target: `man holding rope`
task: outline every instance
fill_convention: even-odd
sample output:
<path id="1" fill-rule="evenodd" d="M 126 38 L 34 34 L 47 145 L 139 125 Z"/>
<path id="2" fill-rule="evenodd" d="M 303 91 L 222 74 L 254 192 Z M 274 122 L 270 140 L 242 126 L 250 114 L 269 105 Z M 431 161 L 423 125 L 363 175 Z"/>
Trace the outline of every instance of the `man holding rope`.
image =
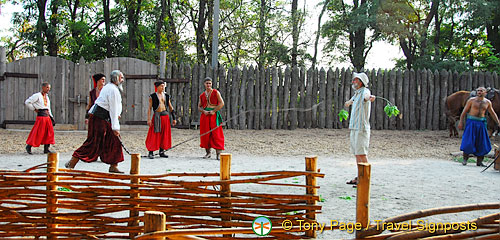
<path id="1" fill-rule="evenodd" d="M 493 110 L 491 101 L 485 98 L 487 92 L 484 87 L 479 87 L 477 90 L 477 97 L 470 98 L 467 102 L 462 114 L 461 112 L 458 128 L 463 129 L 464 120 L 467 114 L 467 118 L 465 128 L 462 139 L 460 150 L 463 151 L 463 160 L 462 164 L 466 165 L 470 154 L 474 154 L 477 158 L 476 166 L 486 167 L 483 163 L 484 155 L 488 154 L 491 150 L 491 145 L 487 130 L 485 114 L 487 110 L 499 127 L 500 125 L 499 120 L 494 110 Z"/>
<path id="2" fill-rule="evenodd" d="M 204 79 L 205 90 L 199 97 L 199 101 L 198 108 L 201 113 L 200 120 L 200 141 L 201 139 L 200 147 L 206 149 L 206 155 L 202 158 L 206 159 L 211 157 L 211 148 L 216 149 L 216 159 L 219 159 L 221 153 L 224 148 L 224 137 L 221 125 L 222 121 L 222 117 L 219 111 L 224 105 L 224 102 L 220 94 L 217 90 L 212 88 L 212 79 L 208 77 Z"/>
<path id="3" fill-rule="evenodd" d="M 87 162 L 95 162 L 99 156 L 101 161 L 110 165 L 109 172 L 114 173 L 124 173 L 117 168 L 118 163 L 124 161 L 120 136 L 120 127 L 119 120 L 122 109 L 122 102 L 121 93 L 123 90 L 122 84 L 125 80 L 122 72 L 118 70 L 113 70 L 110 75 L 111 82 L 105 85 L 102 89 L 99 96 L 89 111 L 88 135 L 83 145 L 74 152 L 71 160 L 66 163 L 64 167 L 73 169 L 79 160 Z"/>
<path id="4" fill-rule="evenodd" d="M 354 96 L 349 100 L 345 102 L 345 107 L 348 107 L 352 105 L 349 124 L 349 129 L 351 129 L 350 136 L 350 146 L 351 152 L 355 155 L 357 163 L 367 163 L 367 158 L 370 136 L 370 125 L 369 120 L 370 116 L 371 104 L 375 99 L 376 97 L 372 95 L 370 91 L 367 87 L 369 82 L 368 76 L 364 73 L 353 73 L 352 80 L 352 87 L 355 91 Z M 358 181 L 357 176 L 353 179 L 346 183 L 351 184 L 357 185 Z"/>

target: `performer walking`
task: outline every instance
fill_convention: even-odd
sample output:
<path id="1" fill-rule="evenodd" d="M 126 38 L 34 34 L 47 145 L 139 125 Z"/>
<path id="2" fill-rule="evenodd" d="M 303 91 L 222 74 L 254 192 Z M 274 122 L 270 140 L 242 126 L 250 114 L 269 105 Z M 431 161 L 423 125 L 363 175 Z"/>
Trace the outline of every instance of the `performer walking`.
<path id="1" fill-rule="evenodd" d="M 34 125 L 30 133 L 26 142 L 26 150 L 28 154 L 32 154 L 31 147 L 38 147 L 42 144 L 44 144 L 44 153 L 48 153 L 52 152 L 49 150 L 50 144 L 55 144 L 54 136 L 53 121 L 53 116 L 50 107 L 50 100 L 48 94 L 52 86 L 47 82 L 43 82 L 41 86 L 42 88 L 41 92 L 35 93 L 25 101 L 25 105 L 31 110 L 35 111 L 37 113 L 37 117 Z"/>
<path id="2" fill-rule="evenodd" d="M 122 103 L 121 92 L 123 92 L 122 84 L 125 80 L 122 72 L 118 70 L 113 70 L 110 75 L 111 82 L 105 85 L 102 89 L 99 96 L 89 111 L 90 116 L 89 119 L 88 134 L 87 138 L 81 147 L 76 150 L 72 155 L 72 159 L 65 164 L 65 168 L 74 168 L 78 161 L 93 162 L 100 156 L 101 161 L 110 165 L 109 172 L 116 173 L 123 173 L 117 167 L 118 163 L 124 161 L 120 137 L 120 129 L 119 118 L 122 111 Z"/>
<path id="3" fill-rule="evenodd" d="M 153 152 L 159 149 L 159 157 L 169 158 L 163 151 L 171 148 L 172 144 L 170 120 L 167 109 L 167 103 L 173 120 L 172 123 L 175 127 L 176 123 L 176 119 L 175 112 L 172 106 L 169 95 L 165 93 L 166 82 L 160 81 L 154 82 L 155 92 L 150 95 L 149 102 L 149 106 L 147 116 L 149 129 L 145 143 L 149 153 L 147 158 L 154 159 L 154 155 Z M 154 113 L 151 119 L 151 110 L 153 110 Z"/>
<path id="4" fill-rule="evenodd" d="M 101 91 L 104 86 L 106 80 L 105 75 L 101 73 L 98 73 L 92 76 L 92 78 L 94 83 L 94 87 L 89 93 L 89 101 L 86 109 L 87 113 L 85 116 L 86 119 L 84 123 L 88 124 L 88 120 L 89 116 L 88 112 L 93 105 L 94 105 L 95 101 L 98 97 L 99 96 Z"/>
<path id="5" fill-rule="evenodd" d="M 222 122 L 222 117 L 219 111 L 224 106 L 224 102 L 220 94 L 217 90 L 212 88 L 212 79 L 208 77 L 204 79 L 205 90 L 199 97 L 199 101 L 198 108 L 201 113 L 200 120 L 200 141 L 201 139 L 200 147 L 206 149 L 206 154 L 203 158 L 211 158 L 211 148 L 216 149 L 216 159 L 219 159 L 220 154 L 223 149 L 224 151 L 224 137 L 222 127 L 219 127 Z M 204 134 L 210 131 L 210 133 Z"/>

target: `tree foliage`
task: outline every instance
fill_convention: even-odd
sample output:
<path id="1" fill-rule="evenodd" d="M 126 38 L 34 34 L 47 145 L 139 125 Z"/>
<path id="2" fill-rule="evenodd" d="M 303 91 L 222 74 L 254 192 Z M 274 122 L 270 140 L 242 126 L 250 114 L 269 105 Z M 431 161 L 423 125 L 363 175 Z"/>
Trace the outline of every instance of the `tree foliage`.
<path id="1" fill-rule="evenodd" d="M 358 71 L 364 68 L 367 56 L 376 41 L 384 41 L 399 45 L 405 56 L 397 61 L 397 67 L 408 68 L 448 69 L 462 71 L 473 70 L 500 71 L 500 1 L 494 0 L 327 0 L 318 1 L 314 8 L 323 9 L 324 16 L 314 9 L 307 9 L 305 0 L 220 0 L 219 63 L 231 66 L 247 64 L 261 67 L 291 65 L 299 67 L 337 61 L 350 62 Z M 159 51 L 166 51 L 168 60 L 207 63 L 211 57 L 214 0 L 11 0 L 12 3 L 21 5 L 24 10 L 13 15 L 12 37 L 2 37 L 1 44 L 6 47 L 9 60 L 30 56 L 45 55 L 57 56 L 78 62 L 83 57 L 87 62 L 109 57 L 130 56 L 158 63 Z M 326 20 L 313 27 L 318 29 L 315 34 L 304 34 L 305 28 L 313 26 L 310 22 L 322 17 Z M 318 58 L 318 45 L 321 37 L 326 43 L 322 50 L 323 59 Z M 314 45 L 314 50 L 309 49 L 308 45 Z M 0 0 L 3 5 L 7 0 Z"/>

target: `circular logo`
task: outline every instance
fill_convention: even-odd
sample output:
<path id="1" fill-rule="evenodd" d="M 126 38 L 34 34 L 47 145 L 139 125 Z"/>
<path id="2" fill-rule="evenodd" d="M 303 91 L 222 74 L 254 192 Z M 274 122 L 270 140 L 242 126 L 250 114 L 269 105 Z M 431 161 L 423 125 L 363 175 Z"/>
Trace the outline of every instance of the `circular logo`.
<path id="1" fill-rule="evenodd" d="M 259 236 L 264 236 L 270 233 L 272 228 L 272 224 L 269 218 L 262 216 L 258 216 L 260 217 L 255 218 L 252 224 L 252 228 L 255 234 Z"/>

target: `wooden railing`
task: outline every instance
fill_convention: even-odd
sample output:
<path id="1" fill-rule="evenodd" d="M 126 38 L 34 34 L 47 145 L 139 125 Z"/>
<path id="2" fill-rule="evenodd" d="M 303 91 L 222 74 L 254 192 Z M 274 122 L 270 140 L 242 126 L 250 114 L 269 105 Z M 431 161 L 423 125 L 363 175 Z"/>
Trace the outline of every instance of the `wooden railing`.
<path id="1" fill-rule="evenodd" d="M 49 239 L 95 239 L 99 238 L 130 239 L 142 234 L 147 230 L 141 223 L 145 221 L 144 211 L 157 211 L 165 214 L 165 229 L 207 229 L 251 227 L 253 220 L 258 216 L 267 216 L 276 226 L 285 219 L 312 221 L 309 217 L 314 216 L 322 207 L 316 204 L 320 197 L 312 193 L 305 194 L 304 189 L 314 189 L 319 188 L 312 179 L 325 176 L 314 169 L 303 171 L 277 171 L 234 173 L 230 171 L 231 154 L 221 154 L 221 171 L 213 173 L 170 173 L 158 175 L 139 175 L 140 156 L 133 153 L 131 174 L 116 174 L 64 169 L 58 169 L 58 153 L 50 153 L 48 157 L 48 163 L 22 171 L 0 170 L 0 238 L 4 239 L 20 237 L 45 237 Z M 275 231 L 270 235 L 276 238 L 287 239 L 297 238 L 300 233 Z M 291 178 L 297 183 L 286 183 L 285 180 Z M 222 233 L 225 238 L 231 238 L 232 234 Z M 47 164 L 47 172 L 40 171 Z M 317 157 L 311 157 L 309 161 L 316 161 Z M 302 176 L 307 179 L 296 180 Z"/>

